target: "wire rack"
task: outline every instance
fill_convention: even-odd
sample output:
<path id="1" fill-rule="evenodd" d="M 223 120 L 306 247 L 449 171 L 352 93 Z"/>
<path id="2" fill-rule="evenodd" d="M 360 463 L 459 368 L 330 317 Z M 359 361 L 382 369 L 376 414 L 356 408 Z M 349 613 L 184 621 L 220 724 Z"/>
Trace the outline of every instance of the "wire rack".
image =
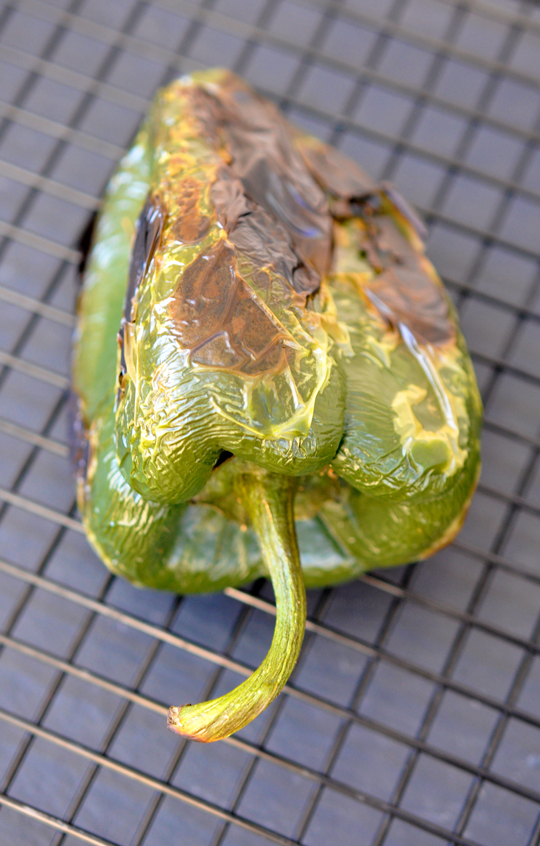
<path id="1" fill-rule="evenodd" d="M 0 846 L 111 846 L 262 846 L 269 843 L 318 846 L 537 846 L 540 842 L 540 300 L 540 7 L 526 0 L 157 0 L 7 0 L 0 7 Z M 293 120 L 354 156 L 374 177 L 390 179 L 417 205 L 429 224 L 429 251 L 454 297 L 473 356 L 486 408 L 483 476 L 465 528 L 454 545 L 424 564 L 373 573 L 338 589 L 310 592 L 307 634 L 300 661 L 286 691 L 256 722 L 226 742 L 207 746 L 185 743 L 163 729 L 167 704 L 214 696 L 233 686 L 260 661 L 270 641 L 274 610 L 267 582 L 213 596 L 183 597 L 137 590 L 109 575 L 87 547 L 76 512 L 66 444 L 66 396 L 78 238 L 157 87 L 179 73 L 207 65 L 229 65 L 280 104 Z"/>

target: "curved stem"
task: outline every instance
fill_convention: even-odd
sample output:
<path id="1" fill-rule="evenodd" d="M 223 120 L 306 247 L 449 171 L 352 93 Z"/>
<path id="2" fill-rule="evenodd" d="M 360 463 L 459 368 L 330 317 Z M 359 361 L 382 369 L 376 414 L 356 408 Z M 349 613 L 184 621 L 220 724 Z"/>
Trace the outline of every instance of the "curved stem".
<path id="1" fill-rule="evenodd" d="M 272 582 L 276 600 L 276 625 L 270 650 L 257 670 L 234 690 L 216 699 L 198 704 L 169 708 L 168 728 L 185 737 L 202 742 L 210 742 L 222 739 L 241 729 L 258 715 L 276 698 L 292 672 L 302 645 L 306 615 L 305 589 L 298 551 L 293 512 L 295 480 L 275 474 L 255 471 L 238 477 L 239 492 L 259 541 L 264 562 Z"/>

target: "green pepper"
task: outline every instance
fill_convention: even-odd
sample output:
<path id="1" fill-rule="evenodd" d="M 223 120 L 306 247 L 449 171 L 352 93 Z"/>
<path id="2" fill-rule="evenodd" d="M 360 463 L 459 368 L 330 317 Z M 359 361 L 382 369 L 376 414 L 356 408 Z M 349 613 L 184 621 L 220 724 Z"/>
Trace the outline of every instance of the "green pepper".
<path id="1" fill-rule="evenodd" d="M 423 248 L 421 223 L 392 186 L 375 184 L 358 167 L 335 150 L 293 128 L 276 109 L 230 72 L 218 70 L 185 76 L 160 91 L 143 126 L 108 187 L 84 276 L 74 351 L 73 383 L 76 400 L 78 504 L 89 540 L 108 567 L 138 585 L 184 593 L 214 591 L 265 575 L 272 579 L 277 608 L 275 634 L 265 661 L 241 686 L 214 701 L 170 709 L 169 728 L 202 742 L 225 738 L 255 717 L 277 696 L 294 667 L 301 646 L 305 620 L 305 587 L 336 584 L 371 568 L 397 565 L 424 558 L 451 541 L 461 526 L 479 475 L 479 433 L 482 411 L 472 366 L 450 301 Z"/>

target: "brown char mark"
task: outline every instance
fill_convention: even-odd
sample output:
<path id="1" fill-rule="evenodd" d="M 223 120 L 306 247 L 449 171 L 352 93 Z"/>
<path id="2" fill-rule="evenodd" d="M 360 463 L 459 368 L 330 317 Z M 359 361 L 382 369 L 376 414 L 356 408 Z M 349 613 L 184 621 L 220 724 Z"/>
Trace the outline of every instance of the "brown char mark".
<path id="1" fill-rule="evenodd" d="M 124 311 L 117 337 L 118 344 L 120 349 L 120 382 L 126 371 L 126 365 L 124 351 L 124 327 L 126 322 L 131 322 L 133 302 L 137 292 L 160 241 L 166 216 L 166 213 L 158 197 L 149 195 L 137 221 L 135 238 L 131 253 L 128 274 L 128 282 L 124 304 Z M 117 403 L 120 396 L 120 389 L 117 396 Z"/>
<path id="2" fill-rule="evenodd" d="M 79 282 L 82 285 L 94 237 L 98 213 L 96 210 L 90 217 L 79 239 L 77 246 L 80 252 L 80 259 L 77 267 Z"/>
<path id="3" fill-rule="evenodd" d="M 224 163 L 211 190 L 220 222 L 233 240 L 236 226 L 248 211 L 264 213 L 274 231 L 280 230 L 279 238 L 286 243 L 286 251 L 294 255 L 293 266 L 299 273 L 286 276 L 293 289 L 305 296 L 315 293 L 329 268 L 331 249 L 332 223 L 326 197 L 294 146 L 292 129 L 275 108 L 241 85 L 235 77 L 231 76 L 214 92 L 194 88 L 190 94 L 192 107 L 203 132 L 208 138 L 220 140 Z"/>
<path id="4" fill-rule="evenodd" d="M 202 366 L 238 372 L 248 376 L 257 376 L 270 372 L 280 372 L 287 364 L 286 334 L 256 299 L 251 289 L 237 271 L 235 248 L 224 239 L 220 240 L 196 258 L 184 271 L 175 290 L 169 312 L 174 323 L 177 338 L 182 348 L 190 351 L 192 361 Z"/>
<path id="5" fill-rule="evenodd" d="M 161 203 L 159 197 L 150 195 L 144 205 L 136 225 L 136 233 L 130 259 L 127 288 L 124 309 L 124 317 L 126 321 L 130 322 L 133 300 L 152 259 L 160 240 L 166 216 L 166 212 Z"/>
<path id="6" fill-rule="evenodd" d="M 348 201 L 354 198 L 358 200 L 373 194 L 377 189 L 376 183 L 350 159 L 343 154 L 337 149 L 310 137 L 298 134 L 296 138 L 296 145 L 307 167 L 314 178 L 324 191 L 339 199 Z"/>
<path id="7" fill-rule="evenodd" d="M 381 189 L 388 198 L 403 216 L 410 224 L 422 240 L 426 239 L 428 233 L 425 225 L 418 215 L 401 194 L 391 183 L 383 182 L 381 185 Z"/>
<path id="8" fill-rule="evenodd" d="M 379 314 L 395 327 L 406 326 L 420 344 L 440 347 L 455 342 L 456 330 L 450 315 L 449 306 L 442 287 L 430 275 L 427 268 L 428 261 L 398 230 L 391 219 L 381 209 L 372 216 L 367 225 L 366 252 L 370 257 L 373 267 L 378 263 L 378 274 L 364 286 L 366 295 Z"/>
<path id="9" fill-rule="evenodd" d="M 211 218 L 201 212 L 200 205 L 205 188 L 201 181 L 191 176 L 186 176 L 180 182 L 176 198 L 180 213 L 176 220 L 172 223 L 171 230 L 176 240 L 183 243 L 195 243 L 203 238 L 209 230 L 211 223 Z"/>
<path id="10" fill-rule="evenodd" d="M 450 318 L 446 301 L 442 293 L 431 279 L 422 271 L 397 265 L 385 270 L 366 286 L 366 295 L 378 312 L 393 326 L 405 325 L 420 343 L 441 346 L 455 341 L 455 330 Z"/>

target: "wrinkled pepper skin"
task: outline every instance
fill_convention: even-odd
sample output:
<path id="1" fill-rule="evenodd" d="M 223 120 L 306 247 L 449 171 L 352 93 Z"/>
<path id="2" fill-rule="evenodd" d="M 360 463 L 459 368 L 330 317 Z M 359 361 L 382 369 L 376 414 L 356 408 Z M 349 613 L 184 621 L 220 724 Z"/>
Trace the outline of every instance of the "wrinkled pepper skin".
<path id="1" fill-rule="evenodd" d="M 74 349 L 73 384 L 76 404 L 78 504 L 89 540 L 108 567 L 139 585 L 184 593 L 214 591 L 270 574 L 276 593 L 278 620 L 272 648 L 290 649 L 293 665 L 301 643 L 303 588 L 338 583 L 371 568 L 402 564 L 425 557 L 451 541 L 461 526 L 478 479 L 481 405 L 473 370 L 452 304 L 423 249 L 421 223 L 391 185 L 376 186 L 358 167 L 335 150 L 291 127 L 276 109 L 230 72 L 217 70 L 181 78 L 159 92 L 150 113 L 108 187 L 84 275 Z M 182 724 L 181 709 L 172 709 L 171 728 L 198 740 L 217 740 L 242 726 L 206 703 L 205 718 L 195 727 Z M 286 679 L 268 681 L 268 667 L 261 667 L 269 693 L 245 687 L 243 725 L 273 699 Z M 278 546 L 285 564 L 276 563 Z"/>

